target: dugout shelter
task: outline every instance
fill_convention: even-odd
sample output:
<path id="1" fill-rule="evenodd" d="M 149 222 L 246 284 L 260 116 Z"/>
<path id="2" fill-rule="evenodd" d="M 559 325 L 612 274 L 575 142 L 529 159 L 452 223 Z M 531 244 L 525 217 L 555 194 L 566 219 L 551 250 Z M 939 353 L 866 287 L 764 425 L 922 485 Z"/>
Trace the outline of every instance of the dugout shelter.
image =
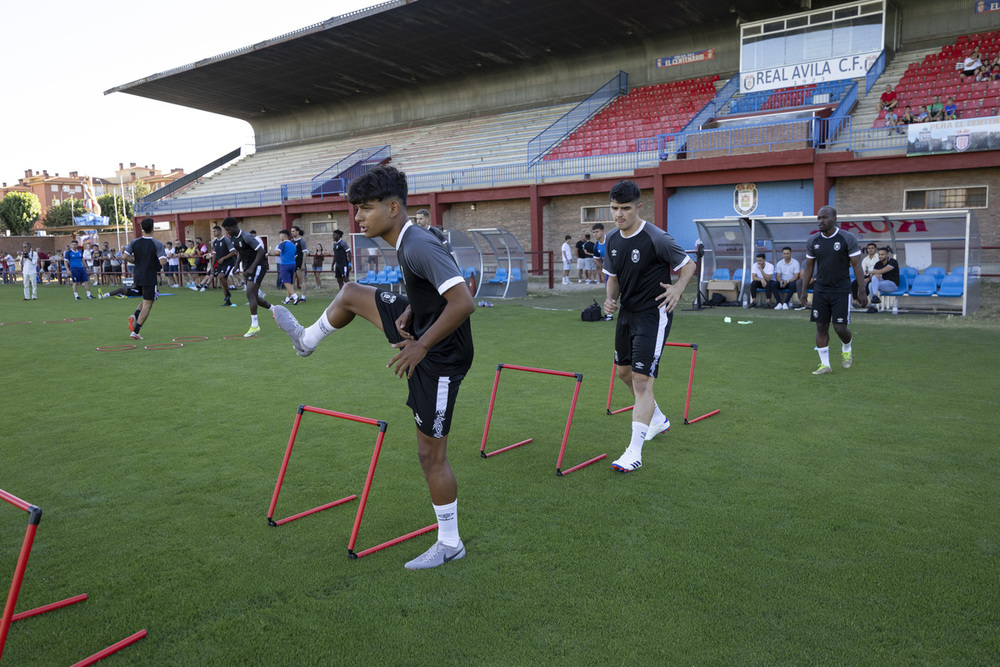
<path id="1" fill-rule="evenodd" d="M 874 242 L 880 247 L 890 246 L 900 266 L 901 279 L 908 282 L 893 294 L 899 301 L 898 310 L 906 312 L 938 312 L 967 315 L 979 308 L 979 285 L 982 272 L 980 231 L 975 211 L 968 209 L 955 210 L 838 215 L 839 226 L 857 237 L 862 250 L 867 243 Z M 741 299 L 754 298 L 748 292 L 751 280 L 749 270 L 757 253 L 762 252 L 772 264 L 781 259 L 781 249 L 787 245 L 801 265 L 805 260 L 805 243 L 817 229 L 815 216 L 761 217 L 697 220 L 696 224 L 706 248 L 701 275 L 702 287 L 708 287 L 708 277 L 720 276 L 729 269 L 737 279 Z M 916 289 L 914 277 L 924 275 Z M 933 278 L 933 285 L 926 279 Z"/>

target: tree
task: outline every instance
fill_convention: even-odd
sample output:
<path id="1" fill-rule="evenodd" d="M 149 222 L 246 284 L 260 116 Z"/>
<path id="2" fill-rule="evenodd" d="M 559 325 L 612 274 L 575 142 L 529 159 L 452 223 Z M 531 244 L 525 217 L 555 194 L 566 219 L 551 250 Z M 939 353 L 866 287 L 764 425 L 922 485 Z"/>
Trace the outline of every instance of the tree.
<path id="1" fill-rule="evenodd" d="M 43 223 L 45 227 L 58 227 L 71 226 L 75 222 L 70 218 L 73 216 L 81 216 L 87 213 L 83 199 L 66 199 L 58 205 L 50 207 L 46 212 L 43 218 Z"/>
<path id="2" fill-rule="evenodd" d="M 35 194 L 28 192 L 13 191 L 8 193 L 0 202 L 0 226 L 9 230 L 14 235 L 23 235 L 28 233 L 39 218 L 41 213 L 41 207 L 38 199 Z"/>
<path id="3" fill-rule="evenodd" d="M 137 201 L 144 197 L 152 192 L 151 188 L 144 180 L 138 179 L 132 186 L 134 200 Z"/>
<path id="4" fill-rule="evenodd" d="M 121 195 L 106 194 L 97 198 L 103 215 L 109 217 L 109 224 L 113 226 L 120 223 L 128 225 L 133 217 L 132 201 L 124 200 Z"/>

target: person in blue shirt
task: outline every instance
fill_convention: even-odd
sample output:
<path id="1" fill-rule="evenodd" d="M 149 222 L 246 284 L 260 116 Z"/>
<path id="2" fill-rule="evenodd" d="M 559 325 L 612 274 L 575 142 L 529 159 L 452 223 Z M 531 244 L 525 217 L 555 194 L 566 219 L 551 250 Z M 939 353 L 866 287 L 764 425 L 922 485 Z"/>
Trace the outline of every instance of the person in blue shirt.
<path id="1" fill-rule="evenodd" d="M 83 264 L 83 253 L 79 248 L 78 241 L 74 239 L 70 245 L 70 249 L 65 252 L 63 256 L 63 260 L 70 274 L 71 278 L 73 294 L 76 301 L 81 299 L 78 293 L 78 285 L 82 284 L 86 285 L 86 295 L 89 300 L 94 298 L 91 294 L 89 280 L 89 276 Z"/>
<path id="2" fill-rule="evenodd" d="M 280 241 L 273 254 L 279 257 L 279 279 L 287 293 L 287 297 L 281 302 L 285 304 L 297 304 L 305 300 L 295 292 L 295 281 L 297 246 L 291 239 L 291 234 L 289 230 L 281 230 L 279 233 Z"/>

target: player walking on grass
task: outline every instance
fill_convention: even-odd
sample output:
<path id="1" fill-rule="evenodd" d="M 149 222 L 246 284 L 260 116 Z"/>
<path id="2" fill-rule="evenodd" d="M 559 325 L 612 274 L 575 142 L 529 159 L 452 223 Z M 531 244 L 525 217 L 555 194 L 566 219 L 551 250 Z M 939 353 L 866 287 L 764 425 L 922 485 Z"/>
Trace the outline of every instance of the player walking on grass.
<path id="1" fill-rule="evenodd" d="M 122 256 L 125 261 L 134 265 L 133 284 L 141 293 L 143 301 L 128 321 L 132 339 L 141 340 L 140 330 L 147 320 L 156 296 L 157 273 L 161 267 L 166 267 L 167 261 L 164 244 L 152 237 L 154 222 L 152 218 L 144 218 L 141 222 L 142 237 L 133 240 L 122 250 Z"/>
<path id="2" fill-rule="evenodd" d="M 71 243 L 71 248 L 64 253 L 63 260 L 66 266 L 67 271 L 71 275 L 72 289 L 75 300 L 81 300 L 77 290 L 79 285 L 86 285 L 86 295 L 88 299 L 93 299 L 90 288 L 89 277 L 83 263 L 83 252 L 79 250 L 78 241 L 74 239 Z"/>
<path id="3" fill-rule="evenodd" d="M 258 304 L 268 310 L 272 310 L 271 304 L 263 299 L 263 295 L 258 290 L 268 269 L 265 247 L 260 239 L 240 229 L 238 221 L 232 217 L 226 217 L 222 225 L 238 253 L 243 265 L 246 279 L 246 291 L 251 317 L 251 326 L 243 337 L 251 337 L 260 332 L 258 317 Z"/>
<path id="4" fill-rule="evenodd" d="M 818 232 L 810 236 L 806 244 L 806 258 L 802 271 L 803 290 L 807 288 L 815 270 L 812 307 L 810 321 L 816 323 L 816 348 L 820 358 L 820 364 L 814 375 L 832 373 L 829 357 L 829 325 L 833 322 L 834 330 L 842 342 L 842 367 L 849 368 L 853 365 L 852 346 L 852 334 L 848 326 L 850 322 L 851 292 L 850 266 L 854 267 L 855 276 L 864 276 L 861 261 L 861 251 L 855 236 L 837 227 L 837 212 L 833 207 L 823 206 L 817 214 Z M 858 289 L 858 301 L 861 308 L 867 305 L 866 289 Z"/>
<path id="5" fill-rule="evenodd" d="M 387 365 L 397 377 L 407 377 L 409 392 L 407 404 L 413 411 L 417 429 L 418 453 L 438 522 L 438 540 L 427 552 L 405 564 L 406 569 L 427 569 L 465 556 L 465 547 L 459 535 L 457 520 L 457 481 L 445 453 L 458 388 L 473 360 L 473 343 L 469 318 L 476 308 L 456 262 L 437 238 L 409 220 L 405 210 L 408 190 L 405 174 L 392 167 L 377 167 L 350 183 L 346 199 L 357 208 L 356 221 L 367 238 L 380 237 L 396 248 L 407 296 L 352 282 L 345 283 L 323 315 L 311 327 L 303 328 L 286 307 L 274 306 L 273 316 L 279 327 L 291 336 L 295 351 L 301 356 L 309 356 L 324 338 L 360 316 L 382 331 L 396 352 Z"/>
<path id="6" fill-rule="evenodd" d="M 621 180 L 610 190 L 610 209 L 616 229 L 606 236 L 603 272 L 607 276 L 604 309 L 608 315 L 620 310 L 615 337 L 615 360 L 618 378 L 629 388 L 635 398 L 631 439 L 623 455 L 611 464 L 614 470 L 627 473 L 641 468 L 643 443 L 670 428 L 669 421 L 655 402 L 654 389 L 660 356 L 672 323 L 672 314 L 695 270 L 695 264 L 670 235 L 640 218 L 642 206 L 640 189 L 633 181 Z M 678 282 L 671 284 L 670 270 L 678 272 Z"/>

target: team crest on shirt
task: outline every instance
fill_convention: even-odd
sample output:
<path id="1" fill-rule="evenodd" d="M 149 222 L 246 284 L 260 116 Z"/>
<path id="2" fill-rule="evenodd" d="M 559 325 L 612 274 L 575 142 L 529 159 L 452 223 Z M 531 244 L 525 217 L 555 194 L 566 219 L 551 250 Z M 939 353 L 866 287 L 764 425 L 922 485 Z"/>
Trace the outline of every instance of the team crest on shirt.
<path id="1" fill-rule="evenodd" d="M 833 245 L 835 251 L 839 251 L 841 248 L 841 244 L 838 240 L 838 242 L 835 242 L 834 247 Z"/>
<path id="2" fill-rule="evenodd" d="M 638 249 L 633 249 L 631 253 L 631 259 L 633 263 L 638 263 L 640 259 L 640 254 Z"/>
<path id="3" fill-rule="evenodd" d="M 388 292 L 381 292 L 380 297 L 383 302 L 390 304 L 395 302 L 398 296 L 394 293 Z"/>

